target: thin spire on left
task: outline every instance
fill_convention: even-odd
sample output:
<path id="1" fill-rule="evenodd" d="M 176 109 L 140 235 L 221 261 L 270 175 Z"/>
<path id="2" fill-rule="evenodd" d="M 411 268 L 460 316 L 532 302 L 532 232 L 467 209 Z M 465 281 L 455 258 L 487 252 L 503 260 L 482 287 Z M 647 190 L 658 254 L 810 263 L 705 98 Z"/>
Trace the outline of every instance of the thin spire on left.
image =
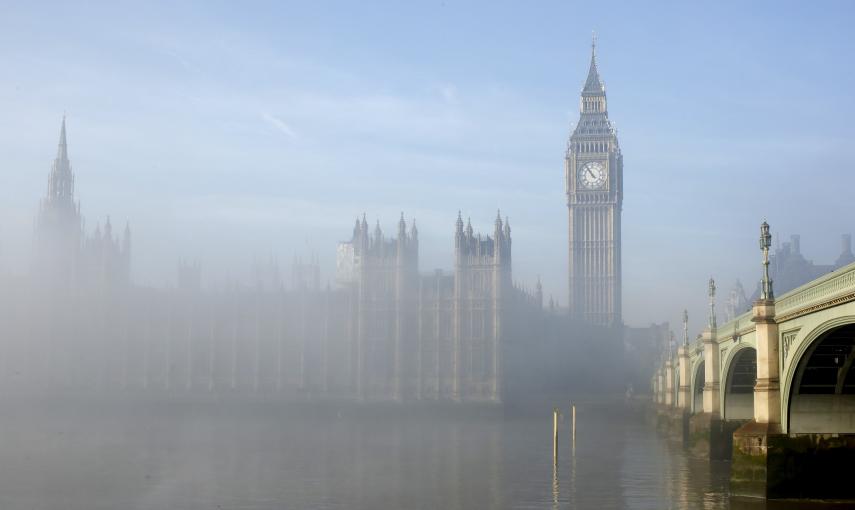
<path id="1" fill-rule="evenodd" d="M 74 187 L 74 179 L 68 155 L 66 128 L 66 116 L 63 115 L 57 153 L 55 160 L 54 160 L 48 182 L 48 200 L 58 200 L 67 204 L 73 205 Z"/>
<path id="2" fill-rule="evenodd" d="M 63 114 L 61 126 L 61 130 L 58 147 L 57 158 L 61 160 L 65 160 L 68 159 L 67 147 L 66 132 L 66 116 L 67 115 Z"/>

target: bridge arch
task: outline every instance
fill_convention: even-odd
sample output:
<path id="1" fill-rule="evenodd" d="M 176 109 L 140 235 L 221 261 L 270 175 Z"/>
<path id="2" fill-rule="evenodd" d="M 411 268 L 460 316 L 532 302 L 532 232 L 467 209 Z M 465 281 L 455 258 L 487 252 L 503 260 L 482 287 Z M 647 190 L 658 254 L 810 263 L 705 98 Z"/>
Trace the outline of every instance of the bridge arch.
<path id="1" fill-rule="evenodd" d="M 691 385 L 690 400 L 689 404 L 691 413 L 695 414 L 703 412 L 703 389 L 705 382 L 705 363 L 703 358 L 700 358 L 693 368 L 691 376 Z"/>
<path id="2" fill-rule="evenodd" d="M 751 420 L 754 415 L 754 387 L 756 382 L 757 364 L 757 350 L 752 346 L 740 342 L 729 351 L 722 375 L 724 375 L 722 391 L 722 418 L 726 420 Z"/>
<path id="3" fill-rule="evenodd" d="M 855 433 L 855 316 L 843 316 L 824 322 L 808 333 L 798 345 L 786 373 L 782 394 L 783 414 L 786 420 L 785 430 L 789 433 Z"/>

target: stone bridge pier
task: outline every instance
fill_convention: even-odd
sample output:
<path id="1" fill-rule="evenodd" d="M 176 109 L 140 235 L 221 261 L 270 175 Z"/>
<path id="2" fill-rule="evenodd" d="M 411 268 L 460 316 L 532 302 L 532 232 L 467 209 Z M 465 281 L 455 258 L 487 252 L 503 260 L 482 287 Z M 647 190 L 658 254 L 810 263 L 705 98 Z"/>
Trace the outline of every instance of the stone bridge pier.
<path id="1" fill-rule="evenodd" d="M 753 305 L 752 310 L 720 326 L 715 321 L 715 281 L 709 280 L 709 322 L 697 341 L 689 343 L 685 316 L 683 345 L 675 352 L 670 344 L 652 382 L 660 429 L 679 440 L 692 455 L 714 459 L 731 459 L 731 493 L 737 496 L 767 498 L 825 499 L 855 499 L 852 469 L 855 464 L 855 263 L 847 266 L 776 298 L 768 271 L 768 248 L 772 245 L 767 223 L 761 226 L 761 248 L 763 252 L 763 274 L 760 298 Z"/>

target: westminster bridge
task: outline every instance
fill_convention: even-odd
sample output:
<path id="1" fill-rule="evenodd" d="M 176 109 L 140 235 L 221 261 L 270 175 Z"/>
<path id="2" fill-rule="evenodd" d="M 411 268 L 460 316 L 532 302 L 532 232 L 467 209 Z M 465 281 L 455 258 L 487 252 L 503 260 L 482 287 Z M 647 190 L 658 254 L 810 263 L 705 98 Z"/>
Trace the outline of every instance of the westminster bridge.
<path id="1" fill-rule="evenodd" d="M 768 250 L 771 239 L 765 222 L 761 229 L 764 270 L 760 297 L 749 311 L 720 326 L 715 320 L 715 283 L 709 280 L 710 312 L 707 326 L 694 342 L 689 342 L 686 313 L 682 346 L 669 347 L 651 381 L 661 429 L 682 443 L 692 454 L 731 461 L 731 493 L 738 496 L 784 498 L 855 499 L 855 487 L 851 482 L 851 468 L 855 463 L 855 289 L 855 264 L 850 264 L 776 298 L 768 274 Z"/>

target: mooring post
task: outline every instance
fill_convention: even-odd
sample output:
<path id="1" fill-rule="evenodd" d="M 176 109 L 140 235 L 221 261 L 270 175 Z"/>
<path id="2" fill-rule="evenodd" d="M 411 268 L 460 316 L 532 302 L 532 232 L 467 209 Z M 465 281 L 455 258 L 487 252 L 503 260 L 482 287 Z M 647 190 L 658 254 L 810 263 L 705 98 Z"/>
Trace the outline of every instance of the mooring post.
<path id="1" fill-rule="evenodd" d="M 553 463 L 557 465 L 558 453 L 558 430 L 559 408 L 557 407 L 553 407 Z"/>
<path id="2" fill-rule="evenodd" d="M 572 417 L 572 445 L 575 450 L 576 430 L 576 408 L 574 403 L 571 408 L 573 410 L 571 411 Z"/>

